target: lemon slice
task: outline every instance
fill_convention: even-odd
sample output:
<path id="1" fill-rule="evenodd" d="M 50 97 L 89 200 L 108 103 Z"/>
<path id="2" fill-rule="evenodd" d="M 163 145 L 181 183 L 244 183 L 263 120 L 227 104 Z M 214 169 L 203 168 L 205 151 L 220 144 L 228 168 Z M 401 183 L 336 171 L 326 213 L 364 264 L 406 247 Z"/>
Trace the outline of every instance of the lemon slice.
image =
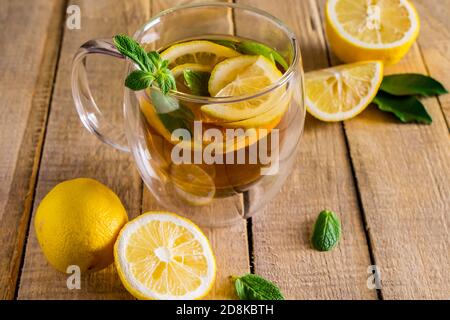
<path id="1" fill-rule="evenodd" d="M 210 290 L 214 282 L 216 270 L 215 259 L 209 241 L 199 228 L 192 222 L 175 214 L 164 212 L 148 212 L 126 224 L 120 233 L 114 247 L 115 264 L 121 280 L 128 291 L 138 299 L 163 299 L 167 300 L 184 299 L 198 299 L 206 295 Z"/>
<path id="2" fill-rule="evenodd" d="M 214 199 L 215 191 L 215 185 L 211 174 L 207 172 L 198 165 L 186 164 L 178 164 L 180 165 L 172 164 L 170 171 L 170 176 L 174 186 L 175 192 L 185 201 L 190 204 L 199 206 L 208 204 Z"/>
<path id="3" fill-rule="evenodd" d="M 352 62 L 366 60 L 380 60 L 389 65 L 398 62 L 408 51 L 418 35 L 420 22 L 415 8 L 408 0 L 328 0 L 326 8 L 326 29 L 329 41 L 333 50 L 338 57 L 345 62 Z"/>
<path id="4" fill-rule="evenodd" d="M 172 69 L 171 71 L 175 78 L 180 78 L 178 77 L 183 76 L 183 72 L 186 70 L 189 70 L 201 72 L 211 72 L 212 68 L 211 66 L 193 63 L 186 63 L 188 64 L 179 65 Z"/>
<path id="5" fill-rule="evenodd" d="M 353 64 L 349 64 L 322 70 L 310 72 L 305 75 L 306 95 L 306 105 L 308 112 L 318 119 L 325 121 L 340 121 L 352 118 L 364 110 L 371 102 L 375 96 L 381 84 L 383 77 L 383 64 L 379 61 L 368 61 Z"/>
<path id="6" fill-rule="evenodd" d="M 265 129 L 270 130 L 276 127 L 281 120 L 287 109 L 290 101 L 291 95 L 284 94 L 278 101 L 274 102 L 275 107 L 255 117 L 249 119 L 238 121 L 222 123 L 221 125 L 226 128 L 247 128 Z"/>
<path id="7" fill-rule="evenodd" d="M 230 97 L 256 93 L 276 82 L 282 77 L 282 74 L 271 61 L 262 56 L 250 56 L 245 55 L 228 59 L 216 65 L 212 72 L 209 82 L 209 90 L 211 95 L 217 97 Z M 229 104 L 219 104 L 205 105 L 201 107 L 201 111 L 214 122 L 215 121 L 229 122 L 243 120 L 259 115 L 274 107 L 273 101 L 276 101 L 283 92 L 283 88 L 278 88 L 272 92 L 258 97 Z"/>
<path id="8" fill-rule="evenodd" d="M 161 53 L 162 58 L 169 61 L 169 69 L 179 65 L 190 63 L 212 66 L 228 58 L 235 57 L 241 55 L 236 51 L 209 41 L 201 40 L 196 40 L 173 45 Z"/>

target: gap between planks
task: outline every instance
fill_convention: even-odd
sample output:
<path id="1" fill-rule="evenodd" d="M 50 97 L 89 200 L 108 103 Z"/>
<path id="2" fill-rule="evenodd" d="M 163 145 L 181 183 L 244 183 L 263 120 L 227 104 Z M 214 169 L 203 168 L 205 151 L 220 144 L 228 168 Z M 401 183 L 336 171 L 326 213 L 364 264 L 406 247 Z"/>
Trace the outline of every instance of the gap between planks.
<path id="1" fill-rule="evenodd" d="M 341 121 L 340 125 L 341 125 L 345 142 L 345 146 L 350 166 L 351 174 L 355 188 L 357 203 L 363 225 L 363 229 L 367 244 L 367 247 L 371 264 L 376 266 L 376 261 L 375 256 L 373 250 L 373 242 L 368 225 L 367 220 L 364 209 L 361 196 L 361 192 L 356 174 L 353 160 L 350 149 L 350 145 L 345 125 L 345 121 Z M 319 3 L 315 0 L 316 9 L 319 13 L 320 21 L 321 22 L 318 28 L 326 40 L 324 13 L 321 9 Z M 325 47 L 328 64 L 330 67 L 333 66 L 332 59 L 333 61 L 332 53 L 328 41 L 325 41 Z M 384 300 L 383 298 L 382 289 L 376 289 L 377 296 L 378 300 Z"/>
<path id="2" fill-rule="evenodd" d="M 56 75 L 58 71 L 61 53 L 62 39 L 63 41 L 65 28 L 64 28 L 67 4 L 69 0 L 63 0 L 62 10 L 55 20 L 54 25 L 50 24 L 49 28 L 57 27 L 55 29 L 60 30 L 57 37 L 56 62 L 52 72 L 52 82 L 48 101 L 42 130 L 35 154 L 35 161 L 33 165 L 33 171 L 34 173 L 30 180 L 30 192 L 31 190 L 29 206 L 26 207 L 28 212 L 28 221 L 23 244 L 22 249 L 19 269 L 16 284 L 14 295 L 14 300 L 17 299 L 20 285 L 20 281 L 25 258 L 25 251 L 28 241 L 29 233 L 31 225 L 31 212 L 35 205 L 35 199 L 37 183 L 40 169 L 40 164 L 42 160 L 43 151 L 43 147 L 47 131 L 49 116 L 48 116 L 51 111 L 51 107 L 56 79 Z"/>

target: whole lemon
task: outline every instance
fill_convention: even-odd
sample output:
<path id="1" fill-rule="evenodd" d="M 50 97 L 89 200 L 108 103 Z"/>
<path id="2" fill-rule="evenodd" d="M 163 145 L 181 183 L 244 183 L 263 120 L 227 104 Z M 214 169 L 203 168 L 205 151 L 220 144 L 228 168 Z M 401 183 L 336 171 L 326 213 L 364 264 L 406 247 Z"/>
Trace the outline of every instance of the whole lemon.
<path id="1" fill-rule="evenodd" d="M 38 241 L 49 263 L 62 272 L 66 272 L 67 267 L 71 265 L 77 265 L 82 272 L 96 271 L 104 268 L 113 262 L 113 251 L 114 243 L 121 229 L 128 220 L 126 211 L 117 195 L 107 187 L 98 181 L 87 178 L 80 178 L 63 182 L 54 187 L 44 198 L 39 205 L 36 214 L 34 224 Z"/>

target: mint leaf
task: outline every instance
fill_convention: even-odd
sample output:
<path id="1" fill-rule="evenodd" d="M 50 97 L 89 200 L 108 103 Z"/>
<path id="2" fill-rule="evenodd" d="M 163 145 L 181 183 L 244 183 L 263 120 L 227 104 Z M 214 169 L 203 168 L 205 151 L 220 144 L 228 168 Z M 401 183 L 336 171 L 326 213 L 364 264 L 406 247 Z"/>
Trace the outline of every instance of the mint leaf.
<path id="1" fill-rule="evenodd" d="M 116 35 L 113 39 L 115 45 L 119 52 L 126 57 L 130 58 L 134 62 L 137 64 L 142 71 L 146 71 L 153 72 L 154 70 L 154 66 L 144 50 L 137 41 L 125 35 Z"/>
<path id="2" fill-rule="evenodd" d="M 114 38 L 114 43 L 117 49 L 123 56 L 127 57 L 137 64 L 141 72 L 137 72 L 133 71 L 126 79 L 125 85 L 131 89 L 136 90 L 140 90 L 145 89 L 145 84 L 148 87 L 155 83 L 158 85 L 164 95 L 165 95 L 171 90 L 176 90 L 176 83 L 173 75 L 168 68 L 169 62 L 162 59 L 158 52 L 152 51 L 147 53 L 140 45 L 137 41 L 125 35 L 116 35 Z"/>
<path id="3" fill-rule="evenodd" d="M 380 89 L 384 91 L 393 95 L 401 96 L 408 95 L 421 95 L 425 96 L 445 94 L 448 92 L 441 83 L 434 79 L 430 77 L 423 75 L 410 73 L 412 74 L 398 74 L 385 76 L 382 82 Z"/>
<path id="4" fill-rule="evenodd" d="M 167 94 L 170 90 L 175 89 L 176 89 L 176 84 L 175 79 L 173 75 L 169 69 L 162 69 L 156 76 L 156 81 L 163 94 Z"/>
<path id="5" fill-rule="evenodd" d="M 200 96 L 209 96 L 208 86 L 208 82 L 210 78 L 211 74 L 209 72 L 195 71 L 190 70 L 186 69 L 183 74 L 186 86 L 191 90 L 192 94 Z"/>
<path id="6" fill-rule="evenodd" d="M 247 274 L 241 277 L 234 278 L 235 282 L 235 289 L 238 296 L 242 300 L 285 300 L 279 288 L 273 283 L 259 276 L 252 274 Z"/>
<path id="7" fill-rule="evenodd" d="M 334 248 L 337 244 L 340 238 L 341 231 L 341 227 L 340 222 L 338 218 L 333 211 L 327 210 L 323 210 L 318 216 L 314 226 L 312 237 L 312 243 L 313 247 L 319 251 L 328 251 Z"/>
<path id="8" fill-rule="evenodd" d="M 416 121 L 420 123 L 428 124 L 432 124 L 432 119 L 423 105 L 415 96 L 395 96 L 385 92 L 379 91 L 373 101 L 377 105 L 380 110 L 392 113 L 404 123 Z"/>
<path id="9" fill-rule="evenodd" d="M 234 50 L 237 50 L 237 42 L 229 40 L 209 40 L 212 42 L 232 49 Z"/>
<path id="10" fill-rule="evenodd" d="M 192 111 L 187 107 L 182 104 L 176 99 L 172 97 L 163 94 L 157 90 L 151 89 L 150 95 L 155 111 L 161 121 L 167 130 L 171 133 L 177 129 L 185 129 L 189 131 L 192 137 L 192 130 L 191 126 L 194 119 L 194 115 Z"/>
<path id="11" fill-rule="evenodd" d="M 285 59 L 278 52 L 271 48 L 265 45 L 256 42 L 250 41 L 244 41 L 238 44 L 237 50 L 243 54 L 256 55 L 261 55 L 272 61 L 273 63 L 277 63 L 286 71 L 289 67 L 289 66 Z"/>
<path id="12" fill-rule="evenodd" d="M 151 86 L 152 82 L 154 81 L 154 77 L 150 72 L 146 72 L 141 70 L 135 70 L 129 74 L 125 81 L 125 86 L 133 90 L 137 91 L 142 90 Z"/>

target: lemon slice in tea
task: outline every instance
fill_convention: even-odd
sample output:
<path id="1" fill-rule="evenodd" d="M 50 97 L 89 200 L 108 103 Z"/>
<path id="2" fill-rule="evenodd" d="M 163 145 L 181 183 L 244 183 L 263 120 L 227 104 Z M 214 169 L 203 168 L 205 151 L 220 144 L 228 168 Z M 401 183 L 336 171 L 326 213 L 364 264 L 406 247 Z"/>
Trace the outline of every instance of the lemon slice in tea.
<path id="1" fill-rule="evenodd" d="M 213 200 L 215 193 L 215 186 L 213 178 L 208 172 L 198 165 L 188 164 L 172 164 L 170 171 L 170 176 L 176 193 L 186 202 L 193 205 L 205 205 L 209 203 Z"/>
<path id="2" fill-rule="evenodd" d="M 173 45 L 161 53 L 162 58 L 169 61 L 169 69 L 179 65 L 190 63 L 212 66 L 228 58 L 235 57 L 240 55 L 237 51 L 209 41 L 203 40 L 196 40 Z"/>
<path id="3" fill-rule="evenodd" d="M 209 90 L 211 95 L 217 97 L 229 97 L 238 96 L 255 93 L 269 86 L 279 80 L 283 75 L 272 62 L 263 56 L 253 56 L 243 55 L 235 58 L 228 59 L 216 65 L 212 72 L 209 82 Z M 285 90 L 279 88 L 273 92 L 254 98 L 234 103 L 205 105 L 201 107 L 201 111 L 208 117 L 212 119 L 211 121 L 228 122 L 244 120 L 261 114 L 276 106 L 274 103 Z"/>

